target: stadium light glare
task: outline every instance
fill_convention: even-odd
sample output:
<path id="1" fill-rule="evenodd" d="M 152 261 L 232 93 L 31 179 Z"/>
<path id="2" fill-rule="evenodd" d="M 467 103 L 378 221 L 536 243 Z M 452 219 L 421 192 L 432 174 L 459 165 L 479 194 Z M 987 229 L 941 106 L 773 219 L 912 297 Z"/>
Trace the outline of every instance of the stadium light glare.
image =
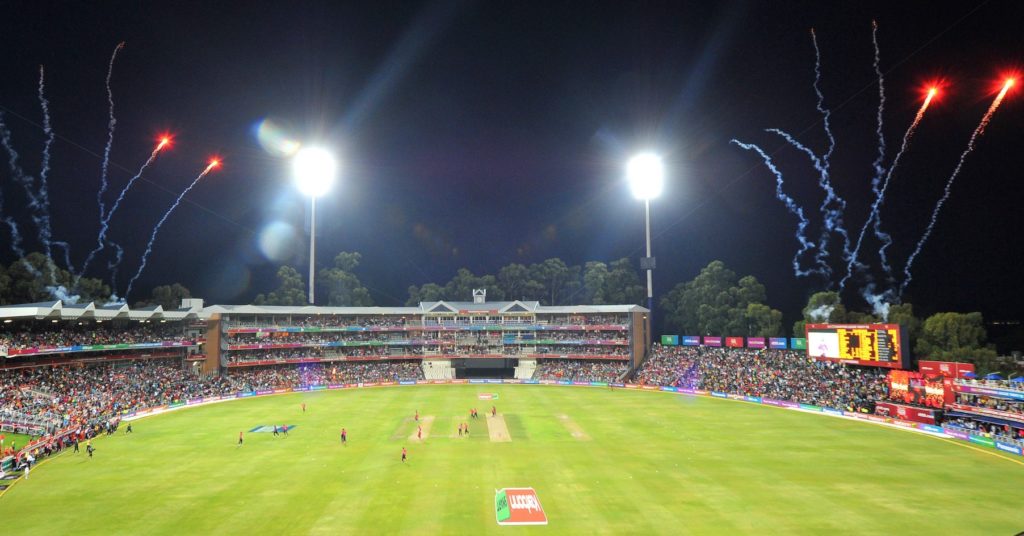
<path id="1" fill-rule="evenodd" d="M 293 159 L 293 172 L 296 185 L 303 194 L 314 198 L 323 196 L 329 191 L 334 182 L 337 169 L 337 163 L 334 156 L 328 151 L 322 148 L 311 147 L 300 150 Z"/>
<path id="2" fill-rule="evenodd" d="M 659 196 L 662 191 L 664 179 L 664 168 L 661 158 L 653 153 L 641 153 L 631 158 L 628 162 L 626 168 L 627 179 L 634 197 L 640 200 L 650 200 Z"/>

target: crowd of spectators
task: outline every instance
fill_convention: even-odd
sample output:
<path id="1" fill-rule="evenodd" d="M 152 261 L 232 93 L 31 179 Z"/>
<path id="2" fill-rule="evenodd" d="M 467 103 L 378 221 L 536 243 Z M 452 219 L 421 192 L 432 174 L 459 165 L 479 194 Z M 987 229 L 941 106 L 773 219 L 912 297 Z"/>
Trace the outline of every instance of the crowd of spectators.
<path id="1" fill-rule="evenodd" d="M 1016 415 L 1020 417 L 1024 417 L 1024 402 L 1012 401 L 1004 399 L 972 394 L 958 393 L 956 399 L 956 403 L 982 408 L 992 409 Z"/>
<path id="2" fill-rule="evenodd" d="M 1024 427 L 1012 427 L 1008 425 L 1000 425 L 987 423 L 965 418 L 957 417 L 953 418 L 947 418 L 943 423 L 944 426 L 952 427 L 960 429 L 969 433 L 973 433 L 1006 443 L 1015 444 L 1024 448 Z"/>
<path id="3" fill-rule="evenodd" d="M 301 344 L 311 346 L 340 342 L 386 342 L 394 340 L 409 340 L 406 336 L 395 337 L 381 332 L 314 332 L 294 333 L 284 332 L 268 333 L 264 332 L 265 336 L 257 336 L 257 334 L 242 334 L 228 335 L 225 339 L 229 345 L 274 344 Z"/>
<path id="4" fill-rule="evenodd" d="M 1010 390 L 1024 391 L 1024 382 L 1018 381 L 998 380 L 976 379 L 962 379 L 957 381 L 963 384 L 973 386 L 986 387 Z"/>
<path id="5" fill-rule="evenodd" d="M 226 327 L 230 328 L 245 327 L 299 327 L 308 328 L 379 327 L 402 327 L 412 323 L 404 317 L 389 316 L 359 317 L 336 315 L 314 315 L 305 317 L 294 316 L 290 317 L 280 316 L 269 317 L 265 319 L 255 318 L 249 318 L 241 319 L 228 316 L 223 319 Z"/>
<path id="6" fill-rule="evenodd" d="M 419 361 L 385 361 L 383 362 L 348 362 L 333 364 L 325 364 L 317 363 L 295 367 L 262 367 L 250 369 L 240 369 L 228 371 L 227 379 L 241 391 L 245 391 L 313 385 L 411 380 L 420 380 L 425 378 Z"/>
<path id="7" fill-rule="evenodd" d="M 0 347 L 6 347 L 10 350 L 16 350 L 34 348 L 97 345 L 132 344 L 157 342 L 180 341 L 185 340 L 184 326 L 179 323 L 164 323 L 149 324 L 133 323 L 129 325 L 122 323 L 91 323 L 67 324 L 55 323 L 43 327 L 39 324 L 24 326 L 13 325 L 0 332 Z"/>
<path id="8" fill-rule="evenodd" d="M 615 315 L 571 315 L 567 316 L 556 316 L 539 320 L 549 325 L 625 325 L 629 323 L 628 317 Z"/>
<path id="9" fill-rule="evenodd" d="M 559 359 L 547 359 L 538 361 L 533 378 L 539 380 L 559 380 L 613 382 L 618 381 L 628 369 L 627 362 Z"/>
<path id="10" fill-rule="evenodd" d="M 230 388 L 226 380 L 217 377 L 206 379 L 197 378 L 182 367 L 179 360 L 155 360 L 143 362 L 123 362 L 115 364 L 26 368 L 0 371 L 0 411 L 6 421 L 40 424 L 49 432 L 70 426 L 85 426 L 95 424 L 125 411 L 220 393 Z"/>
<path id="11" fill-rule="evenodd" d="M 887 389 L 886 370 L 877 368 L 849 366 L 833 362 L 809 360 L 803 352 L 759 349 L 667 346 L 655 345 L 652 349 L 652 357 L 641 368 L 636 376 L 638 381 L 662 385 L 677 386 L 791 401 L 853 411 L 874 411 L 874 402 L 885 398 Z"/>
<path id="12" fill-rule="evenodd" d="M 324 347 L 239 350 L 230 351 L 226 353 L 228 363 L 236 363 L 256 361 L 284 361 L 292 359 L 339 359 L 354 357 L 378 357 L 382 358 L 394 355 L 423 355 L 423 347 L 397 347 L 389 349 L 381 346 L 364 346 L 362 347 Z"/>
<path id="13" fill-rule="evenodd" d="M 597 346 L 575 346 L 577 345 L 542 346 L 538 345 L 534 351 L 527 350 L 526 354 L 570 355 L 574 355 L 629 356 L 629 347 L 607 345 Z"/>

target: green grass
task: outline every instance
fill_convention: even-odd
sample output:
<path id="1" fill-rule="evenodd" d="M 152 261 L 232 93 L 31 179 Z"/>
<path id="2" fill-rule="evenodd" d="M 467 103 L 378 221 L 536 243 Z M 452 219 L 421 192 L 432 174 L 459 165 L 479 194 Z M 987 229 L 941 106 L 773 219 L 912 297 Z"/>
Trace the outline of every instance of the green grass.
<path id="1" fill-rule="evenodd" d="M 95 440 L 96 458 L 66 453 L 46 463 L 0 498 L 0 519 L 11 534 L 326 534 L 550 532 L 584 534 L 700 533 L 1011 534 L 1024 530 L 1024 466 L 987 449 L 973 450 L 952 442 L 868 424 L 724 400 L 632 391 L 544 386 L 453 385 L 404 387 L 295 394 L 251 399 L 184 410 L 135 422 L 135 434 Z M 504 487 L 535 487 L 550 521 L 547 527 L 497 527 L 493 509 L 494 489 Z M 477 400 L 477 392 L 500 393 L 496 406 L 506 418 L 512 442 L 491 443 L 484 419 L 469 420 L 469 407 L 490 411 L 491 401 Z M 238 431 L 275 423 L 297 425 L 288 438 L 246 432 L 245 446 L 236 447 Z M 407 441 L 416 424 L 407 421 L 418 408 L 421 416 L 436 416 L 430 436 L 422 445 Z M 461 420 L 471 423 L 471 439 L 458 439 L 455 426 Z M 585 435 L 575 439 L 561 414 L 566 415 Z M 338 436 L 341 426 L 349 430 L 349 446 L 341 447 Z M 409 448 L 409 463 L 399 462 L 401 446 Z"/>
<path id="2" fill-rule="evenodd" d="M 9 432 L 0 432 L 0 435 L 4 435 L 5 437 L 3 444 L 3 449 L 0 449 L 1 452 L 14 444 L 19 448 L 23 447 L 29 443 L 33 438 L 33 436 Z"/>

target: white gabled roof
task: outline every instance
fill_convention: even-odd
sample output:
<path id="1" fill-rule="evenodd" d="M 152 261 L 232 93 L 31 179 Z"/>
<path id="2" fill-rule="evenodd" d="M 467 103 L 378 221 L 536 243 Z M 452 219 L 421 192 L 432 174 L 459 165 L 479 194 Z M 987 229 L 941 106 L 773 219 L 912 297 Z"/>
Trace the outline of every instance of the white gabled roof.
<path id="1" fill-rule="evenodd" d="M 57 301 L 41 303 L 0 306 L 0 319 L 48 319 L 69 320 L 94 319 L 98 321 L 106 321 L 118 319 L 141 320 L 159 319 L 173 321 L 189 319 L 207 318 L 199 307 L 192 306 L 188 308 L 165 312 L 161 306 L 132 309 L 126 304 L 97 304 L 93 302 L 87 303 L 67 304 Z"/>
<path id="2" fill-rule="evenodd" d="M 562 306 L 539 306 L 536 311 L 539 314 L 563 314 L 606 313 L 635 313 L 633 312 L 646 313 L 650 311 L 646 308 L 638 305 L 584 305 Z"/>
<path id="3" fill-rule="evenodd" d="M 316 315 L 320 314 L 333 315 L 415 315 L 420 313 L 420 307 L 344 307 L 298 306 L 250 305 L 211 305 L 202 309 L 202 318 L 208 318 L 211 313 L 232 314 L 255 314 L 278 315 L 282 314 L 303 315 Z"/>

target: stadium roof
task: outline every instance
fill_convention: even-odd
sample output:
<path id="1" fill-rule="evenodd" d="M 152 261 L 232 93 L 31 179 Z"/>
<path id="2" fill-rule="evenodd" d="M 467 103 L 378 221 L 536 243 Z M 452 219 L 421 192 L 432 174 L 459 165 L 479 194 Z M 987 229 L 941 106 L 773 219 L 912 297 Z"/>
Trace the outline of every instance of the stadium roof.
<path id="1" fill-rule="evenodd" d="M 154 320 L 179 320 L 205 318 L 209 316 L 202 313 L 202 300 L 193 300 L 188 308 L 166 311 L 160 306 L 155 306 L 133 309 L 126 304 L 97 304 L 93 302 L 66 304 L 60 301 L 0 306 L 0 319 L 6 320 L 21 319 L 79 320 L 90 319 L 99 321 L 116 320 L 135 320 L 139 321 Z"/>
<path id="2" fill-rule="evenodd" d="M 535 301 L 507 301 L 478 303 L 470 302 L 422 302 L 417 306 L 391 307 L 332 307 L 308 306 L 234 305 L 212 305 L 204 307 L 201 299 L 183 300 L 182 308 L 175 310 L 165 310 L 160 306 L 150 306 L 143 308 L 130 308 L 127 304 L 113 303 L 107 304 L 85 303 L 65 304 L 59 301 L 9 305 L 0 305 L 0 320 L 22 319 L 81 320 L 86 319 L 103 320 L 163 320 L 170 321 L 208 318 L 215 313 L 225 314 L 308 315 L 403 315 L 442 314 L 479 311 L 483 312 L 553 314 L 585 314 L 649 312 L 646 308 L 636 305 L 596 305 L 544 306 Z"/>

